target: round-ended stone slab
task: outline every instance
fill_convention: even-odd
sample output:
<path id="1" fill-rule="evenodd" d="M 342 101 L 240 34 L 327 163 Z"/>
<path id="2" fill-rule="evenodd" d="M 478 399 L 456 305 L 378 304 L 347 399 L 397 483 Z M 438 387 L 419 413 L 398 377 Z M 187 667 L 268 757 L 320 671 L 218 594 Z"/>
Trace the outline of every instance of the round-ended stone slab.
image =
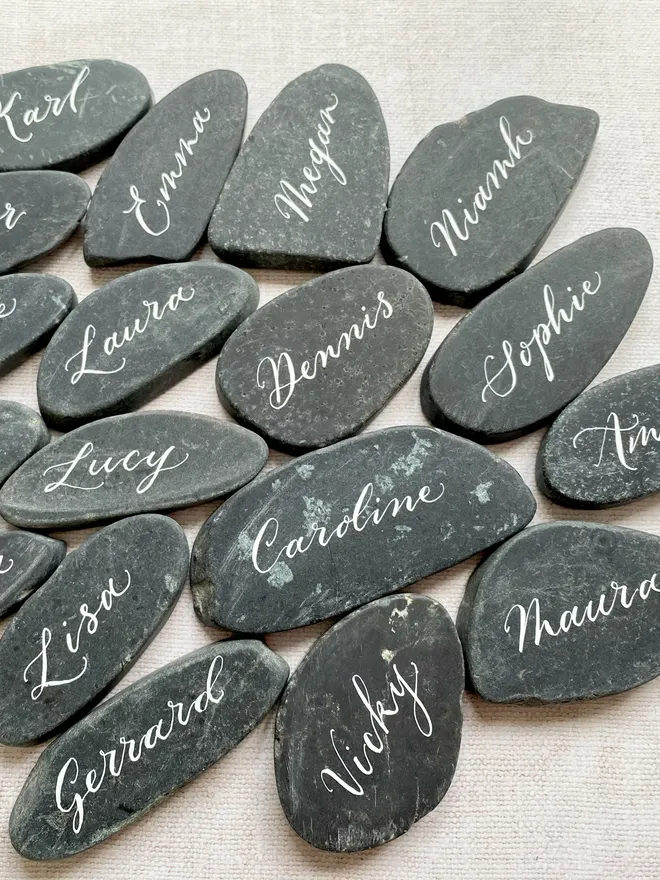
<path id="1" fill-rule="evenodd" d="M 372 260 L 378 246 L 389 181 L 389 139 L 380 106 L 372 89 L 360 74 L 344 65 L 326 64 L 305 73 L 289 83 L 264 112 L 247 139 L 233 167 L 213 214 L 208 232 L 209 243 L 215 252 L 230 262 L 255 266 L 325 270 Z"/>
<path id="2" fill-rule="evenodd" d="M 530 528 L 495 551 L 471 576 L 457 621 L 473 689 L 486 699 L 497 702 L 558 702 L 620 693 L 660 675 L 660 648 L 657 635 L 660 624 L 660 537 L 635 530 L 584 522 L 556 522 Z"/>
<path id="3" fill-rule="evenodd" d="M 428 364 L 421 383 L 422 409 L 433 424 L 485 443 L 507 441 L 542 426 L 587 387 L 613 354 L 629 327 L 644 297 L 652 273 L 653 259 L 649 244 L 642 234 L 633 229 L 615 228 L 592 233 L 550 255 L 496 292 L 466 316 L 448 334 Z"/>
<path id="4" fill-rule="evenodd" d="M 258 641 L 245 639 L 218 642 L 185 656 L 143 678 L 103 703 L 44 750 L 22 789 L 10 817 L 10 838 L 18 853 L 33 860 L 57 859 L 88 849 L 139 818 L 163 798 L 205 770 L 245 738 L 270 710 L 286 683 L 288 668 L 284 660 Z"/>
<path id="5" fill-rule="evenodd" d="M 52 339 L 41 361 L 37 384 L 39 407 L 46 420 L 58 429 L 67 430 L 91 419 L 122 413 L 137 407 L 174 384 L 206 360 L 217 354 L 230 334 L 257 307 L 259 296 L 258 286 L 248 274 L 232 266 L 215 262 L 197 261 L 183 264 L 159 266 L 124 275 L 86 297 Z"/>
<path id="6" fill-rule="evenodd" d="M 590 152 L 599 125 L 596 112 L 580 107 L 549 103 L 529 95 L 504 99 L 455 121 L 435 127 L 413 151 L 395 181 L 390 194 L 384 228 L 386 249 L 390 258 L 422 279 L 437 298 L 469 308 L 505 281 L 525 268 L 537 253 L 575 187 Z"/>
<path id="7" fill-rule="evenodd" d="M 120 520 L 93 535 L 67 556 L 55 573 L 20 609 L 0 640 L 0 742 L 11 746 L 39 741 L 72 722 L 92 703 L 98 701 L 130 668 L 167 620 L 186 580 L 189 558 L 188 544 L 182 528 L 169 517 L 149 514 Z"/>
<path id="8" fill-rule="evenodd" d="M 62 541 L 36 534 L 20 531 L 0 532 L 0 617 L 4 617 L 13 611 L 52 575 L 66 555 L 66 544 Z"/>
<path id="9" fill-rule="evenodd" d="M 7 481 L 0 491 L 0 514 L 12 524 L 30 528 L 68 528 L 139 513 L 180 508 L 226 496 L 255 477 L 267 462 L 268 448 L 262 439 L 244 428 L 209 417 L 174 411 L 154 411 L 107 418 L 81 427 L 53 442 L 26 461 Z"/>
<path id="10" fill-rule="evenodd" d="M 219 397 L 239 421 L 264 435 L 270 444 L 294 453 L 325 446 L 354 434 L 364 426 L 409 378 L 429 345 L 433 324 L 433 307 L 424 286 L 408 273 L 388 267 L 360 266 L 334 271 L 279 296 L 251 316 L 231 337 L 218 360 L 216 380 Z"/>
<path id="11" fill-rule="evenodd" d="M 351 439 L 311 453 L 267 473 L 223 505 L 203 526 L 194 544 L 191 565 L 191 585 L 196 613 L 202 620 L 238 632 L 274 632 L 302 626 L 339 614 L 399 589 L 500 542 L 525 527 L 534 515 L 536 503 L 518 473 L 507 463 L 474 443 L 422 426 L 392 428 Z"/>
<path id="12" fill-rule="evenodd" d="M 174 261 L 187 259 L 193 253 L 205 231 L 219 194 L 240 147 L 247 109 L 247 89 L 241 77 L 232 71 L 214 70 L 196 77 L 180 86 L 160 101 L 127 135 L 105 169 L 94 192 L 85 220 L 84 257 L 89 265 L 98 266 L 152 258 Z"/>
<path id="13" fill-rule="evenodd" d="M 53 251 L 72 235 L 86 210 L 90 195 L 89 187 L 81 178 L 68 172 L 52 171 L 26 171 L 0 173 L 0 274 L 6 273 Z"/>
<path id="14" fill-rule="evenodd" d="M 49 442 L 50 434 L 39 414 L 25 405 L 10 400 L 0 400 L 0 486 L 26 460 Z"/>
<path id="15" fill-rule="evenodd" d="M 275 739 L 275 769 L 280 800 L 289 823 L 300 836 L 319 849 L 350 853 L 374 847 L 398 837 L 439 804 L 449 787 L 455 770 L 461 741 L 464 674 L 462 651 L 454 624 L 441 604 L 427 597 L 405 594 L 378 600 L 342 619 L 315 643 L 291 678 L 278 712 Z"/>
<path id="16" fill-rule="evenodd" d="M 151 103 L 151 92 L 145 77 L 135 68 L 117 61 L 93 59 L 67 62 L 28 68 L 3 74 L 0 78 L 0 171 L 28 170 L 54 168 L 72 171 L 80 171 L 110 154 L 127 130 L 146 113 Z"/>

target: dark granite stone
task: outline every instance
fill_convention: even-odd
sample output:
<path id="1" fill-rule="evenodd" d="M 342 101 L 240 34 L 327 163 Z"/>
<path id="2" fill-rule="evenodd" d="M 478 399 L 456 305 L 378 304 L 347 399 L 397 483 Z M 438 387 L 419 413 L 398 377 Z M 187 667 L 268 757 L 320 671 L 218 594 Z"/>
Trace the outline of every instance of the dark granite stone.
<path id="1" fill-rule="evenodd" d="M 174 261 L 189 259 L 202 238 L 221 190 L 239 149 L 244 128 L 247 108 L 247 89 L 239 74 L 224 70 L 215 70 L 200 75 L 178 87 L 155 106 L 126 137 L 104 171 L 94 192 L 85 221 L 84 257 L 88 264 L 95 266 L 152 258 Z"/>
<path id="2" fill-rule="evenodd" d="M 350 853 L 374 847 L 398 837 L 438 805 L 449 787 L 456 767 L 461 739 L 464 672 L 461 648 L 454 624 L 442 605 L 430 598 L 407 594 L 378 600 L 344 618 L 315 643 L 291 678 L 278 713 L 275 740 L 275 769 L 280 799 L 288 821 L 300 836 L 319 849 Z"/>
<path id="3" fill-rule="evenodd" d="M 420 426 L 391 428 L 343 441 L 268 472 L 225 504 L 204 523 L 192 548 L 191 581 L 195 609 L 201 620 L 239 632 L 273 632 L 298 627 L 339 614 L 401 588 L 502 541 L 526 526 L 536 511 L 534 499 L 517 472 L 504 461 L 472 443 L 446 433 Z"/>
<path id="4" fill-rule="evenodd" d="M 324 270 L 372 260 L 378 246 L 389 181 L 389 141 L 380 106 L 372 89 L 359 73 L 343 65 L 325 64 L 299 76 L 285 87 L 259 119 L 240 152 L 219 199 L 208 230 L 209 243 L 216 253 L 232 262 L 255 266 Z"/>
<path id="5" fill-rule="evenodd" d="M 463 318 L 443 341 L 426 368 L 421 387 L 423 410 L 433 424 L 487 444 L 509 440 L 542 426 L 573 399 L 595 378 L 622 340 L 641 303 L 651 276 L 653 258 L 646 238 L 634 229 L 614 228 L 593 233 L 556 252 L 509 283 Z"/>
<path id="6" fill-rule="evenodd" d="M 0 279 L 0 375 L 8 372 L 46 344 L 56 329 L 77 303 L 75 293 L 69 284 L 61 278 L 45 274 L 27 273 L 6 276 Z"/>
<path id="7" fill-rule="evenodd" d="M 42 358 L 37 384 L 39 407 L 47 422 L 63 431 L 89 420 L 125 412 L 138 406 L 174 384 L 206 360 L 217 354 L 230 334 L 257 307 L 259 296 L 257 284 L 248 274 L 232 266 L 215 262 L 196 261 L 191 263 L 153 267 L 122 276 L 85 298 L 53 338 Z"/>
<path id="8" fill-rule="evenodd" d="M 218 396 L 239 421 L 263 434 L 271 445 L 296 453 L 328 445 L 359 431 L 409 378 L 428 347 L 433 326 L 433 306 L 423 286 L 410 274 L 389 267 L 363 266 L 343 269 L 315 279 L 278 297 L 259 310 L 234 333 L 221 354 L 217 369 Z"/>
<path id="9" fill-rule="evenodd" d="M 64 558 L 66 553 L 66 544 L 62 541 L 36 534 L 19 531 L 0 532 L 0 617 L 4 617 L 13 611 L 50 577 Z"/>
<path id="10" fill-rule="evenodd" d="M 532 96 L 506 98 L 459 120 L 436 127 L 418 145 L 404 165 L 390 193 L 384 228 L 387 256 L 421 278 L 437 298 L 463 306 L 471 306 L 528 265 L 541 246 L 573 190 L 588 157 L 598 128 L 598 114 L 585 108 L 548 103 Z"/>
<path id="11" fill-rule="evenodd" d="M 85 211 L 90 197 L 89 187 L 82 179 L 70 173 L 57 171 L 27 171 L 0 173 L 0 274 L 4 274 L 53 251 L 72 235 Z"/>
<path id="12" fill-rule="evenodd" d="M 256 476 L 266 463 L 268 450 L 263 440 L 248 430 L 210 417 L 174 411 L 151 411 L 102 419 L 72 431 L 36 453 L 11 476 L 0 491 L 0 514 L 12 524 L 30 528 L 68 528 L 139 513 L 180 508 L 226 496 Z"/>
<path id="13" fill-rule="evenodd" d="M 146 113 L 151 103 L 151 92 L 145 77 L 133 67 L 116 61 L 94 59 L 74 61 L 30 68 L 3 74 L 0 78 L 0 171 L 30 170 L 52 168 L 73 171 L 82 170 L 110 154 L 128 129 Z"/>
<path id="14" fill-rule="evenodd" d="M 49 432 L 38 413 L 23 404 L 7 400 L 0 400 L 0 486 L 26 460 L 49 442 L 50 436 Z"/>
<path id="15" fill-rule="evenodd" d="M 85 850 L 139 818 L 163 798 L 205 770 L 245 738 L 270 710 L 286 683 L 288 668 L 284 660 L 258 641 L 243 639 L 214 643 L 177 660 L 136 682 L 104 703 L 50 745 L 40 757 L 22 789 L 10 819 L 11 842 L 20 854 L 35 860 L 57 859 Z"/>
<path id="16" fill-rule="evenodd" d="M 41 740 L 68 725 L 105 694 L 128 671 L 167 620 L 186 580 L 189 558 L 187 539 L 181 527 L 169 517 L 151 514 L 123 519 L 99 531 L 70 553 L 53 576 L 21 608 L 0 640 L 0 742 L 16 746 Z"/>

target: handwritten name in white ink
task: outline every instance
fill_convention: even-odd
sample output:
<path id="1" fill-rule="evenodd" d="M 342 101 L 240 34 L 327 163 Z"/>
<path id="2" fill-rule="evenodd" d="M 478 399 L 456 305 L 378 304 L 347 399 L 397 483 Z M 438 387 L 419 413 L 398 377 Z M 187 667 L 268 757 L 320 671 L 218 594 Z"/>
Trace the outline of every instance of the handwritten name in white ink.
<path id="1" fill-rule="evenodd" d="M 18 222 L 27 212 L 24 210 L 20 211 L 9 202 L 6 202 L 4 206 L 4 211 L 0 215 L 0 220 L 7 230 L 11 230 L 16 226 Z"/>
<path id="2" fill-rule="evenodd" d="M 9 307 L 7 303 L 0 303 L 0 319 L 6 318 L 13 314 L 17 306 L 17 302 L 15 298 L 12 298 L 12 305 Z"/>
<path id="3" fill-rule="evenodd" d="M 70 89 L 64 96 L 58 98 L 46 93 L 43 97 L 43 105 L 25 109 L 22 114 L 19 106 L 22 101 L 22 94 L 18 91 L 14 91 L 4 104 L 0 102 L 0 120 L 4 121 L 9 135 L 15 140 L 21 143 L 27 143 L 32 139 L 34 132 L 26 130 L 32 126 L 44 122 L 49 116 L 60 117 L 65 109 L 69 108 L 74 115 L 78 115 L 79 107 L 77 101 L 79 89 L 90 74 L 90 67 L 84 66 L 78 72 Z"/>
<path id="4" fill-rule="evenodd" d="M 8 558 L 8 563 L 7 561 L 6 567 L 3 567 L 4 563 L 4 554 L 0 554 L 0 575 L 9 572 L 13 568 L 14 562 L 13 558 Z"/>
<path id="5" fill-rule="evenodd" d="M 582 429 L 573 437 L 573 447 L 577 449 L 580 439 L 592 435 L 602 435 L 598 460 L 594 467 L 600 467 L 608 450 L 614 451 L 619 462 L 626 470 L 635 471 L 639 468 L 629 462 L 628 456 L 633 456 L 638 447 L 645 448 L 651 441 L 660 442 L 660 429 L 643 425 L 638 415 L 633 413 L 630 425 L 622 426 L 618 413 L 610 412 L 604 426 L 595 426 Z"/>

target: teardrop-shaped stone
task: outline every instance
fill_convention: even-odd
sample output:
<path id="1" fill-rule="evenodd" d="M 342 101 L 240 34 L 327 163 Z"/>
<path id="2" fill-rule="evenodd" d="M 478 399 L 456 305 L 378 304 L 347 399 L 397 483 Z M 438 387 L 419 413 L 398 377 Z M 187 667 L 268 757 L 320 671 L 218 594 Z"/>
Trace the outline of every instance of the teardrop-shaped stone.
<path id="1" fill-rule="evenodd" d="M 0 400 L 0 486 L 26 460 L 49 442 L 50 434 L 39 414 L 31 408 L 17 402 L 6 400 Z"/>
<path id="2" fill-rule="evenodd" d="M 64 559 L 66 552 L 66 544 L 62 541 L 29 532 L 11 530 L 0 534 L 0 619 L 15 610 L 39 587 L 50 577 Z"/>

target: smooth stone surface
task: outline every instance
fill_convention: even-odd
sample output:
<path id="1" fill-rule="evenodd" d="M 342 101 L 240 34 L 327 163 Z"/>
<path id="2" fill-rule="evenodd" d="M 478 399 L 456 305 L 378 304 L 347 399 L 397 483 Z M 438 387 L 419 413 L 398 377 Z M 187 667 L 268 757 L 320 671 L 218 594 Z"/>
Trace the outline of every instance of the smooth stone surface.
<path id="1" fill-rule="evenodd" d="M 224 70 L 214 70 L 196 77 L 180 86 L 160 101 L 124 139 L 104 171 L 94 192 L 85 221 L 84 257 L 89 265 L 98 266 L 152 258 L 174 261 L 189 259 L 202 238 L 223 185 L 240 147 L 246 118 L 247 88 L 239 74 Z"/>
<path id="2" fill-rule="evenodd" d="M 498 702 L 557 702 L 616 694 L 641 684 L 660 674 L 660 648 L 657 635 L 660 624 L 660 537 L 626 528 L 575 521 L 538 525 L 513 538 L 492 554 L 471 576 L 457 621 L 474 690 L 487 700 Z"/>
<path id="3" fill-rule="evenodd" d="M 651 276 L 653 259 L 649 244 L 642 234 L 633 229 L 613 228 L 588 235 L 554 253 L 499 290 L 462 319 L 445 338 L 427 366 L 421 386 L 422 408 L 432 423 L 480 442 L 491 443 L 509 440 L 542 426 L 586 388 L 610 358 L 628 329 L 642 301 Z"/>
<path id="4" fill-rule="evenodd" d="M 209 243 L 215 252 L 230 262 L 254 266 L 325 270 L 372 260 L 379 242 L 389 180 L 389 139 L 377 96 L 363 77 L 353 69 L 339 64 L 325 64 L 296 78 L 283 89 L 258 120 L 238 156 L 219 199 L 208 230 Z"/>
<path id="5" fill-rule="evenodd" d="M 186 579 L 189 560 L 188 542 L 181 527 L 169 517 L 149 514 L 118 521 L 98 532 L 70 553 L 52 577 L 21 608 L 0 640 L 0 742 L 11 746 L 40 741 L 71 723 L 106 693 L 132 666 L 169 617 Z"/>
<path id="6" fill-rule="evenodd" d="M 342 269 L 313 280 L 279 296 L 259 310 L 232 335 L 218 361 L 216 379 L 219 398 L 238 421 L 264 435 L 271 444 L 294 454 L 329 445 L 359 431 L 410 377 L 428 347 L 433 327 L 433 308 L 425 288 L 412 276 L 397 269 L 377 266 L 364 266 Z"/>
<path id="7" fill-rule="evenodd" d="M 344 618 L 317 641 L 292 676 L 278 712 L 275 739 L 275 769 L 280 801 L 289 822 L 298 834 L 317 848 L 338 852 L 353 852 L 375 847 L 399 836 L 438 805 L 449 788 L 457 762 L 462 732 L 463 657 L 455 626 L 441 604 L 427 597 L 405 594 L 378 600 Z"/>
<path id="8" fill-rule="evenodd" d="M 104 703 L 46 748 L 29 776 L 12 811 L 9 828 L 12 845 L 24 857 L 39 860 L 63 858 L 91 847 L 140 817 L 163 798 L 205 770 L 235 746 L 261 721 L 280 695 L 288 675 L 287 663 L 257 640 L 228 640 L 206 646 L 144 677 Z M 85 787 L 92 773 L 90 788 Z"/>
<path id="9" fill-rule="evenodd" d="M 576 185 L 594 142 L 599 122 L 596 112 L 580 107 L 548 103 L 532 96 L 509 97 L 455 121 L 435 127 L 416 147 L 404 165 L 391 190 L 384 228 L 388 257 L 421 278 L 438 299 L 469 307 L 528 266 L 542 245 Z"/>
<path id="10" fill-rule="evenodd" d="M 5 616 L 17 608 L 39 587 L 53 574 L 66 555 L 66 544 L 62 541 L 36 534 L 19 531 L 0 532 L 0 618 Z"/>
<path id="11" fill-rule="evenodd" d="M 31 408 L 17 402 L 6 400 L 0 400 L 0 486 L 26 460 L 49 442 L 50 434 L 39 414 Z"/>
<path id="12" fill-rule="evenodd" d="M 68 528 L 139 513 L 180 508 L 226 496 L 255 477 L 267 462 L 268 450 L 263 440 L 246 429 L 208 417 L 175 411 L 153 411 L 108 418 L 82 426 L 53 442 L 33 456 L 12 475 L 0 491 L 0 514 L 10 523 L 30 528 Z"/>
<path id="13" fill-rule="evenodd" d="M 4 274 L 53 251 L 72 235 L 86 210 L 90 195 L 89 187 L 81 178 L 67 172 L 53 171 L 26 171 L 0 173 L 0 274 Z"/>
<path id="14" fill-rule="evenodd" d="M 77 303 L 76 295 L 70 285 L 61 278 L 46 274 L 27 273 L 0 277 L 0 375 L 9 371 L 46 344 L 57 328 Z"/>
<path id="15" fill-rule="evenodd" d="M 256 282 L 246 273 L 234 267 L 216 262 L 197 261 L 190 263 L 154 267 L 125 275 L 105 285 L 86 298 L 61 327 L 50 343 L 41 361 L 37 384 L 39 407 L 47 422 L 63 431 L 92 419 L 118 414 L 135 408 L 173 385 L 205 361 L 217 354 L 231 333 L 258 306 L 259 292 Z"/>
<path id="16" fill-rule="evenodd" d="M 508 463 L 466 440 L 426 427 L 395 427 L 354 438 L 307 455 L 267 473 L 223 505 L 203 525 L 194 544 L 191 563 L 191 585 L 196 613 L 202 620 L 238 632 L 273 632 L 298 627 L 340 614 L 457 563 L 523 529 L 535 514 L 536 502 L 518 474 Z"/>
<path id="17" fill-rule="evenodd" d="M 145 77 L 135 68 L 117 61 L 93 59 L 73 61 L 29 68 L 4 74 L 0 77 L 0 171 L 30 170 L 52 168 L 73 171 L 80 171 L 110 154 L 129 128 L 146 113 L 151 104 L 151 92 Z"/>

